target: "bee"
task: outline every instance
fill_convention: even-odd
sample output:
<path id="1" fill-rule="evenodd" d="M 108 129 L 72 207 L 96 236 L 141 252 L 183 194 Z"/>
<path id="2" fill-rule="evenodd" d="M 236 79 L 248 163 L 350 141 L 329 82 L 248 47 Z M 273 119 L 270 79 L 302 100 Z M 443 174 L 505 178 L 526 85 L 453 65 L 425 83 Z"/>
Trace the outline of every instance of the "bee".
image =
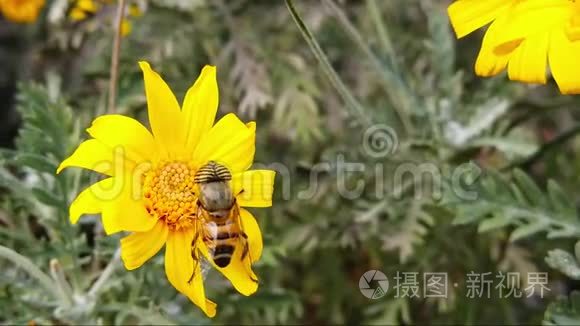
<path id="1" fill-rule="evenodd" d="M 227 267 L 230 263 L 238 244 L 241 243 L 241 259 L 244 260 L 249 254 L 248 236 L 244 231 L 237 202 L 229 183 L 232 178 L 231 172 L 224 166 L 214 161 L 210 161 L 197 171 L 194 177 L 194 182 L 198 187 L 199 191 L 197 203 L 196 224 L 196 234 L 192 242 L 192 255 L 195 263 L 199 262 L 200 254 L 193 251 L 194 246 L 200 236 L 205 244 L 215 265 L 221 268 Z M 188 282 L 193 279 L 197 266 L 195 266 L 194 273 Z"/>

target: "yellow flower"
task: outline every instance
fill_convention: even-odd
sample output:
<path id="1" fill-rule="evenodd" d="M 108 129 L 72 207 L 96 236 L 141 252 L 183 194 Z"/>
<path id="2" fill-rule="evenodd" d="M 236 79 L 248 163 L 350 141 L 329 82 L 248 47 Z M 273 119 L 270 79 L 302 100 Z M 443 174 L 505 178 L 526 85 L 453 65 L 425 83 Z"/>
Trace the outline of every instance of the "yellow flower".
<path id="1" fill-rule="evenodd" d="M 92 17 L 106 6 L 111 6 L 109 5 L 115 4 L 116 0 L 104 0 L 100 1 L 92 0 L 75 0 L 75 3 L 69 13 L 69 18 L 75 22 L 84 21 Z M 142 15 L 140 8 L 136 4 L 132 3 L 128 5 L 126 12 L 126 16 L 133 17 L 138 17 Z M 128 35 L 132 30 L 132 26 L 131 22 L 127 19 L 123 19 L 121 27 L 121 34 L 124 36 Z"/>
<path id="2" fill-rule="evenodd" d="M 0 10 L 7 19 L 14 22 L 21 23 L 30 23 L 35 22 L 39 15 L 41 10 L 45 4 L 45 0 L 0 0 Z"/>
<path id="3" fill-rule="evenodd" d="M 212 262 L 202 236 L 196 236 L 200 230 L 196 229 L 197 199 L 193 177 L 198 169 L 210 161 L 218 162 L 229 170 L 233 176 L 230 185 L 233 194 L 237 194 L 235 208 L 239 208 L 241 222 L 248 239 L 249 254 L 242 259 L 243 248 L 238 240 L 230 265 L 223 268 L 215 266 L 241 294 L 250 295 L 258 289 L 257 279 L 250 266 L 260 258 L 262 250 L 261 232 L 253 215 L 243 207 L 271 207 L 275 172 L 268 170 L 248 170 L 252 164 L 255 151 L 255 122 L 244 124 L 233 114 L 228 114 L 213 125 L 218 106 L 218 90 L 215 67 L 206 65 L 198 79 L 187 92 L 181 108 L 170 88 L 148 63 L 140 62 L 144 77 L 151 132 L 137 121 L 123 115 L 107 115 L 97 118 L 87 131 L 92 138 L 82 143 L 71 156 L 62 162 L 57 173 L 68 167 L 79 167 L 92 170 L 108 176 L 80 193 L 70 206 L 70 220 L 74 225 L 82 214 L 101 214 L 104 228 L 107 234 L 123 231 L 134 232 L 121 240 L 121 257 L 128 271 L 138 268 L 165 246 L 165 272 L 170 283 L 212 318 L 216 312 L 216 304 L 206 299 L 200 265 L 191 257 L 199 251 Z"/>
<path id="4" fill-rule="evenodd" d="M 576 0 L 458 0 L 449 6 L 448 13 L 458 39 L 486 25 L 491 23 L 485 35 L 480 52 L 475 65 L 476 74 L 483 76 L 494 76 L 507 68 L 509 79 L 530 83 L 546 83 L 546 72 L 549 64 L 550 71 L 563 94 L 580 94 L 580 66 L 577 61 L 580 56 L 580 1 Z"/>
<path id="5" fill-rule="evenodd" d="M 99 10 L 100 6 L 97 5 L 94 0 L 76 0 L 74 7 L 69 11 L 69 17 L 74 21 L 81 21 L 86 19 L 90 16 L 94 14 Z"/>

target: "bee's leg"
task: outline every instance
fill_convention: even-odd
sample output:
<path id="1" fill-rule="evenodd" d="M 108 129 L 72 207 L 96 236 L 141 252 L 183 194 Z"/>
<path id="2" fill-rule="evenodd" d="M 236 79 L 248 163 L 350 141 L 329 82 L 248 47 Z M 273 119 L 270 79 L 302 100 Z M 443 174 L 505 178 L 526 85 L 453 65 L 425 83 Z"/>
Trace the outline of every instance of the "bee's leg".
<path id="1" fill-rule="evenodd" d="M 249 252 L 249 246 L 248 237 L 243 230 L 240 234 L 244 239 L 244 245 L 243 250 L 241 256 L 241 258 L 243 261 L 248 254 Z"/>
<path id="2" fill-rule="evenodd" d="M 258 283 L 258 280 L 254 278 L 253 274 L 251 271 L 251 265 L 253 262 L 249 248 L 249 242 L 247 234 L 245 232 L 243 222 L 239 211 L 239 207 L 236 203 L 234 207 L 236 211 L 234 215 L 237 218 L 240 229 L 240 234 L 243 239 L 243 250 L 241 256 L 242 265 L 247 255 L 249 258 L 249 264 L 247 272 L 250 277 L 250 279 L 256 283 Z M 244 192 L 243 188 L 238 195 Z"/>
<path id="3" fill-rule="evenodd" d="M 240 232 L 242 233 L 240 233 L 244 240 L 243 241 L 244 245 L 243 246 L 243 250 L 241 256 L 241 257 L 242 263 L 247 256 L 249 256 L 250 264 L 251 266 L 252 260 L 249 249 L 249 243 L 247 234 L 243 231 Z M 252 273 L 248 272 L 249 275 L 251 280 L 256 283 L 258 283 L 258 280 L 253 277 Z"/>
<path id="4" fill-rule="evenodd" d="M 187 282 L 188 284 L 192 284 L 191 283 L 196 273 L 196 270 L 199 263 L 199 258 L 193 253 L 194 249 L 193 251 L 192 249 L 193 267 L 194 265 L 192 274 Z"/>
<path id="5" fill-rule="evenodd" d="M 246 256 L 250 255 L 250 253 L 249 250 L 249 243 L 247 240 L 247 235 L 243 232 L 241 232 L 242 237 L 246 240 L 244 240 L 244 245 L 243 250 L 241 256 L 242 264 Z M 258 283 L 258 280 L 253 277 L 252 273 L 248 272 L 249 275 L 251 280 L 256 283 Z M 251 257 L 251 255 L 249 259 L 250 261 L 250 266 L 252 261 Z"/>
<path id="6" fill-rule="evenodd" d="M 242 251 L 242 260 L 244 260 L 250 251 L 250 247 L 248 241 L 248 235 L 243 231 L 240 233 L 244 239 L 244 251 Z"/>
<path id="7" fill-rule="evenodd" d="M 194 277 L 196 272 L 199 261 L 199 257 L 196 251 L 196 247 L 195 245 L 200 234 L 196 232 L 191 244 L 191 254 L 193 261 L 193 269 L 192 274 L 187 283 L 190 284 Z"/>
<path id="8" fill-rule="evenodd" d="M 236 205 L 234 209 L 236 209 L 236 213 L 235 216 L 237 216 L 238 221 L 240 229 L 240 235 L 241 235 L 243 239 L 244 247 L 241 257 L 242 261 L 245 257 L 251 253 L 249 251 L 249 242 L 247 234 L 245 232 L 244 226 L 239 211 L 239 207 Z M 253 261 L 250 254 L 250 257 L 250 264 L 254 262 Z M 244 191 L 242 189 L 242 191 L 240 193 Z"/>
<path id="9" fill-rule="evenodd" d="M 193 257 L 193 253 L 195 245 L 199 237 L 199 232 L 195 232 L 195 235 L 192 240 L 191 245 L 192 251 L 192 255 Z"/>

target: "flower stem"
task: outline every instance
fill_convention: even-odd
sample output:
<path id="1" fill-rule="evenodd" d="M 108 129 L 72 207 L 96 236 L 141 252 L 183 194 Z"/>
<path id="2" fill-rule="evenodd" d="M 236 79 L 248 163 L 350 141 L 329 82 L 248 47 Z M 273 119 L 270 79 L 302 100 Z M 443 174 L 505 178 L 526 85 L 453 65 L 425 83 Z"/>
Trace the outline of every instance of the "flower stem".
<path id="1" fill-rule="evenodd" d="M 67 299 L 67 304 L 70 305 L 74 302 L 72 300 L 73 292 L 69 284 L 66 279 L 64 272 L 60 263 L 57 259 L 52 259 L 50 262 L 50 269 L 51 275 L 55 282 L 56 286 L 61 294 L 62 297 Z"/>
<path id="2" fill-rule="evenodd" d="M 116 109 L 117 86 L 118 78 L 119 64 L 119 60 L 122 36 L 122 25 L 125 13 L 125 0 L 119 0 L 117 9 L 114 29 L 115 33 L 113 43 L 112 53 L 111 58 L 111 64 L 110 75 L 109 88 L 108 109 L 108 113 L 111 114 L 115 113 Z"/>
<path id="3" fill-rule="evenodd" d="M 299 15 L 294 6 L 292 0 L 286 0 L 286 4 L 294 20 L 319 63 L 323 71 L 330 81 L 332 85 L 338 92 L 350 110 L 352 115 L 364 126 L 368 126 L 371 123 L 361 104 L 356 99 L 344 84 L 330 63 L 327 57 L 311 32 Z"/>
<path id="4" fill-rule="evenodd" d="M 367 6 L 369 15 L 376 28 L 380 42 L 382 46 L 384 53 L 391 62 L 390 63 L 393 68 L 397 67 L 395 63 L 394 63 L 396 56 L 389 33 L 387 27 L 382 18 L 380 12 L 379 7 L 376 0 L 367 0 Z"/>
<path id="5" fill-rule="evenodd" d="M 411 112 L 412 107 L 416 106 L 414 98 L 401 76 L 394 69 L 396 60 L 394 50 L 390 53 L 389 60 L 391 67 L 384 65 L 380 59 L 375 54 L 353 24 L 349 20 L 345 13 L 338 7 L 334 1 L 330 0 L 321 0 L 329 8 L 331 13 L 343 27 L 347 33 L 363 52 L 374 67 L 386 87 L 387 94 L 390 99 L 394 109 L 406 132 L 413 133 L 413 126 L 409 116 Z"/>
<path id="6" fill-rule="evenodd" d="M 99 293 L 102 288 L 112 275 L 114 271 L 118 264 L 120 256 L 120 249 L 117 249 L 114 255 L 109 263 L 106 267 L 103 272 L 91 288 L 88 293 L 89 296 L 94 298 Z"/>

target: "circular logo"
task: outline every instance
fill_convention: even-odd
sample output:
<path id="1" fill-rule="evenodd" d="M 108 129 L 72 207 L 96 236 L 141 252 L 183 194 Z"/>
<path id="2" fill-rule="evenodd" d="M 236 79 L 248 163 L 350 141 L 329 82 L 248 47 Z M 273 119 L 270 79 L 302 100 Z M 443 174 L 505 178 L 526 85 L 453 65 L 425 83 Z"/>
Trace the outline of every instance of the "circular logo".
<path id="1" fill-rule="evenodd" d="M 396 152 L 399 144 L 397 134 L 394 129 L 384 124 L 372 126 L 366 130 L 363 136 L 363 149 L 366 155 L 376 159 L 383 158 Z"/>
<path id="2" fill-rule="evenodd" d="M 385 274 L 380 271 L 376 270 L 369 270 L 362 275 L 359 281 L 359 288 L 362 294 L 366 297 L 370 299 L 379 299 L 383 297 L 386 293 L 389 287 L 389 283 L 387 278 Z"/>

